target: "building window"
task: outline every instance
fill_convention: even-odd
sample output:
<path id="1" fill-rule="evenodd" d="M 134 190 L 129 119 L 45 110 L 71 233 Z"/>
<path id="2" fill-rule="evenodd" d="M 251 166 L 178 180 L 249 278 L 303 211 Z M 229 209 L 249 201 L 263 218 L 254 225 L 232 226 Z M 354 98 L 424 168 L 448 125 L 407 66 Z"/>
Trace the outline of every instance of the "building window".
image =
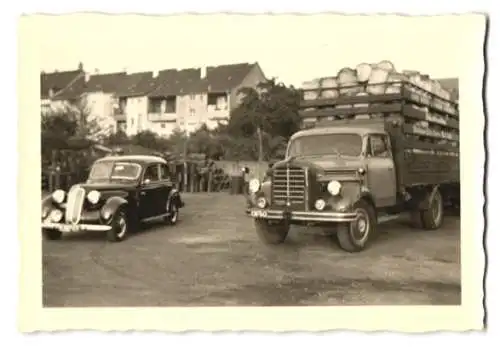
<path id="1" fill-rule="evenodd" d="M 120 131 L 125 132 L 126 130 L 126 121 L 117 121 L 117 130 Z"/>
<path id="2" fill-rule="evenodd" d="M 166 126 L 166 125 L 163 121 L 160 125 L 160 126 L 163 130 Z"/>
<path id="3" fill-rule="evenodd" d="M 166 108 L 165 113 L 176 113 L 176 101 L 177 97 L 175 95 L 173 96 L 168 96 L 166 99 Z"/>
<path id="4" fill-rule="evenodd" d="M 195 109 L 194 108 L 190 108 L 189 113 L 191 117 L 194 117 L 195 115 Z"/>
<path id="5" fill-rule="evenodd" d="M 207 105 L 216 109 L 214 110 L 227 110 L 228 108 L 228 95 L 225 93 L 209 93 L 207 99 Z"/>
<path id="6" fill-rule="evenodd" d="M 157 114 L 162 113 L 162 108 L 163 98 L 149 98 L 148 105 L 148 113 L 150 113 Z"/>
<path id="7" fill-rule="evenodd" d="M 191 100 L 195 100 L 195 94 L 190 94 L 190 98 Z"/>

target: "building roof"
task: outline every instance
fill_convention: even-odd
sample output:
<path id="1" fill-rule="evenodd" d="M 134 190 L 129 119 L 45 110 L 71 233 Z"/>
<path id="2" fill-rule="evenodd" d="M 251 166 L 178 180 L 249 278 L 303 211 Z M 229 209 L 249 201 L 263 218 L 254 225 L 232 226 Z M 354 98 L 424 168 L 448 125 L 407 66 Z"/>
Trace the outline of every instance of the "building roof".
<path id="1" fill-rule="evenodd" d="M 128 97 L 144 95 L 148 94 L 151 91 L 156 88 L 156 80 L 153 76 L 153 72 L 141 72 L 139 73 L 127 74 L 122 82 L 114 92 L 117 97 Z"/>
<path id="2" fill-rule="evenodd" d="M 87 84 L 86 82 L 85 92 L 97 92 L 114 93 L 122 84 L 127 75 L 126 72 L 119 72 L 121 73 L 98 74 L 90 75 Z"/>
<path id="3" fill-rule="evenodd" d="M 58 72 L 58 71 L 50 73 L 41 72 L 40 76 L 41 96 L 42 99 L 46 99 L 50 97 L 50 90 L 52 89 L 55 93 L 63 89 L 73 82 L 77 79 L 84 75 L 83 71 L 79 69 L 71 71 L 64 71 Z"/>
<path id="4" fill-rule="evenodd" d="M 205 92 L 225 92 L 238 86 L 248 74 L 257 64 L 243 63 L 239 64 L 214 66 L 210 66 L 206 68 L 206 76 L 202 78 L 200 69 L 172 70 L 165 70 L 160 72 L 158 78 L 158 87 L 148 96 L 164 96 L 188 94 L 195 94 Z"/>
<path id="5" fill-rule="evenodd" d="M 144 95 L 154 97 L 204 93 L 209 92 L 225 92 L 237 87 L 254 67 L 258 65 L 257 63 L 242 63 L 229 65 L 212 66 L 206 67 L 206 75 L 202 79 L 201 68 L 192 68 L 180 70 L 174 69 L 161 70 L 155 78 L 152 72 L 144 72 L 129 74 L 125 72 L 104 74 L 85 75 L 83 68 L 73 71 L 57 72 L 49 74 L 41 73 L 42 98 L 48 98 L 50 88 L 55 89 L 54 99 L 63 100 L 75 99 L 83 93 L 101 92 L 112 93 L 119 97 L 128 97 Z"/>

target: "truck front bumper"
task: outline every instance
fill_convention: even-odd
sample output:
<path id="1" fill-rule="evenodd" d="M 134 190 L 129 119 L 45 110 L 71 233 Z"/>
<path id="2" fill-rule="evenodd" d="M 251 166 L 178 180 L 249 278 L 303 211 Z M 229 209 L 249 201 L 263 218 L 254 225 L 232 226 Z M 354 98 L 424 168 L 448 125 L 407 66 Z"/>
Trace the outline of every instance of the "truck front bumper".
<path id="1" fill-rule="evenodd" d="M 91 224 L 70 224 L 62 223 L 42 222 L 42 229 L 48 229 L 57 230 L 64 233 L 70 233 L 84 231 L 107 231 L 111 229 L 111 226 L 107 225 Z"/>
<path id="2" fill-rule="evenodd" d="M 255 219 L 274 220 L 282 220 L 287 219 L 291 221 L 312 222 L 351 222 L 355 220 L 358 215 L 354 212 L 327 212 L 305 211 L 291 211 L 287 212 L 279 210 L 252 208 L 246 209 L 246 214 Z"/>

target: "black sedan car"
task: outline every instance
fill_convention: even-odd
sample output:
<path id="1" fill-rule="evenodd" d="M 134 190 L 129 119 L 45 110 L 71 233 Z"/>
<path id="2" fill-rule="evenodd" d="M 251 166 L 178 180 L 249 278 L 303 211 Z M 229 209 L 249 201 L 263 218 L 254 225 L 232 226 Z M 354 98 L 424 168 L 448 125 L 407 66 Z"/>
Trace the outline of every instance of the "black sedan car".
<path id="1" fill-rule="evenodd" d="M 74 185 L 66 192 L 62 190 L 56 190 L 42 201 L 42 232 L 47 239 L 54 240 L 60 239 L 64 233 L 70 233 L 82 231 L 101 231 L 105 233 L 108 240 L 114 242 L 123 241 L 132 230 L 139 227 L 140 223 L 159 219 L 163 219 L 167 224 L 176 224 L 179 217 L 179 210 L 184 204 L 173 181 L 166 161 L 162 157 L 139 155 L 109 156 L 97 160 L 93 164 L 86 182 Z"/>

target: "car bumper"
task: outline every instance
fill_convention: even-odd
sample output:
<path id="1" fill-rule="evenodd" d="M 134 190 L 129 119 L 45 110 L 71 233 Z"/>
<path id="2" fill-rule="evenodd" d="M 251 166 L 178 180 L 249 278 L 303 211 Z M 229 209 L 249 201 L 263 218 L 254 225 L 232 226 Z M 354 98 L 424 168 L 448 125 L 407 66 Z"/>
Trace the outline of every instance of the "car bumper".
<path id="1" fill-rule="evenodd" d="M 357 215 L 353 212 L 326 212 L 304 211 L 292 211 L 288 212 L 277 210 L 253 208 L 246 209 L 246 214 L 255 219 L 276 220 L 282 220 L 287 219 L 291 221 L 312 222 L 350 222 L 355 220 Z"/>
<path id="2" fill-rule="evenodd" d="M 111 226 L 107 225 L 91 224 L 74 224 L 76 225 L 70 224 L 62 223 L 42 222 L 42 229 L 54 229 L 60 231 L 64 233 L 70 233 L 82 231 L 106 231 L 111 230 Z"/>

